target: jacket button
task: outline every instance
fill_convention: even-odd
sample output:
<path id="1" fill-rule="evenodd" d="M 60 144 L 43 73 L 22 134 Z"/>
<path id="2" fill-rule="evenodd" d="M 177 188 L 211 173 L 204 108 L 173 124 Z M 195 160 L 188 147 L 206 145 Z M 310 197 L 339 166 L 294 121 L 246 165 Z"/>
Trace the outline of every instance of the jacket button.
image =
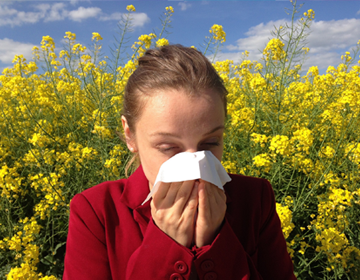
<path id="1" fill-rule="evenodd" d="M 176 273 L 174 273 L 170 276 L 170 280 L 183 280 L 183 278 L 180 274 Z"/>
<path id="2" fill-rule="evenodd" d="M 177 261 L 174 266 L 176 272 L 183 274 L 187 272 L 187 266 L 185 262 L 181 261 Z"/>
<path id="3" fill-rule="evenodd" d="M 214 272 L 209 272 L 204 275 L 204 280 L 216 280 L 217 278 L 217 274 Z"/>
<path id="4" fill-rule="evenodd" d="M 201 265 L 201 269 L 205 272 L 208 271 L 213 270 L 214 266 L 215 266 L 213 261 L 209 260 L 204 260 L 206 261 L 203 261 Z"/>

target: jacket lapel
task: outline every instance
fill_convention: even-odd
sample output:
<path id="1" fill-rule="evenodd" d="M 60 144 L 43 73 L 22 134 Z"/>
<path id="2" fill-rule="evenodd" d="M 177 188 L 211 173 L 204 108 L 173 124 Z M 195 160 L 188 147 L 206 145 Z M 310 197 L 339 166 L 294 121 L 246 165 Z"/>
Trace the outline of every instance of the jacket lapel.
<path id="1" fill-rule="evenodd" d="M 151 217 L 150 200 L 142 206 L 141 204 L 146 198 L 150 191 L 149 188 L 149 183 L 143 171 L 142 166 L 139 166 L 136 170 L 128 179 L 121 197 L 120 200 L 131 209 L 133 210 L 134 220 L 138 223 L 142 233 L 144 235 L 146 229 Z"/>

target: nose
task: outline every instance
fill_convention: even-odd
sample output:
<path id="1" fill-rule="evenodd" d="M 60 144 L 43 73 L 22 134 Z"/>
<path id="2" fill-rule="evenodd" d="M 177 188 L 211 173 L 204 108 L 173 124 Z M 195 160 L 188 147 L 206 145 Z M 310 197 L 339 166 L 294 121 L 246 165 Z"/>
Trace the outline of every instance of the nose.
<path id="1" fill-rule="evenodd" d="M 190 147 L 192 148 L 189 148 L 185 149 L 185 153 L 186 152 L 194 153 L 200 150 L 196 147 L 197 148 Z"/>

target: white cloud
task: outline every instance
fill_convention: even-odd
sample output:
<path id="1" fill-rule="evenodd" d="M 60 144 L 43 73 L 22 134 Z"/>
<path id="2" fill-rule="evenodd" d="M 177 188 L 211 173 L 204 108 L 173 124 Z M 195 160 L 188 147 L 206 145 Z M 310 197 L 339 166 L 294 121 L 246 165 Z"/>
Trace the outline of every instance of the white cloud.
<path id="1" fill-rule="evenodd" d="M 29 43 L 27 43 L 17 42 L 11 39 L 5 38 L 4 39 L 0 39 L 0 61 L 3 63 L 7 63 L 5 64 L 11 63 L 15 55 L 19 55 L 23 54 L 26 59 L 31 59 L 32 57 L 32 49 L 34 45 Z"/>
<path id="2" fill-rule="evenodd" d="M 305 61 L 302 66 L 302 69 L 306 71 L 312 66 L 318 66 L 319 69 L 325 69 L 325 70 L 330 66 L 336 66 L 341 63 L 341 60 L 339 54 L 335 52 L 327 52 L 325 53 L 317 53 L 312 55 L 306 60 Z"/>
<path id="3" fill-rule="evenodd" d="M 178 4 L 180 7 L 181 11 L 185 11 L 186 10 L 193 5 L 189 4 L 191 3 L 183 2 L 179 2 Z"/>
<path id="4" fill-rule="evenodd" d="M 133 18 L 133 22 L 132 22 L 134 27 L 140 27 L 144 25 L 146 23 L 150 22 L 150 18 L 144 13 L 136 13 L 132 14 Z"/>
<path id="5" fill-rule="evenodd" d="M 351 19 L 336 20 L 328 21 L 324 21 L 314 22 L 311 28 L 311 33 L 308 38 L 308 46 L 312 53 L 317 53 L 339 49 L 344 49 L 348 48 L 352 45 L 356 44 L 360 37 L 360 19 L 356 19 Z"/>
<path id="6" fill-rule="evenodd" d="M 99 16 L 101 13 L 101 9 L 97 7 L 90 7 L 88 8 L 80 7 L 76 10 L 70 11 L 68 14 L 69 19 L 80 22 L 85 19 Z"/>
<path id="7" fill-rule="evenodd" d="M 49 4 L 39 4 L 35 6 L 35 9 L 37 9 L 43 12 L 44 13 L 46 13 L 51 7 L 51 5 Z"/>
<path id="8" fill-rule="evenodd" d="M 214 61 L 218 61 L 231 60 L 236 64 L 236 63 L 240 62 L 242 56 L 242 52 L 229 52 L 225 53 L 223 52 L 219 52 L 216 56 Z M 213 60 L 213 55 L 211 55 L 209 56 L 206 57 L 211 61 Z"/>
<path id="9" fill-rule="evenodd" d="M 122 13 L 117 12 L 110 14 L 103 13 L 100 7 L 88 7 L 88 8 L 81 6 L 73 10 L 67 10 L 68 3 L 62 2 L 52 4 L 48 3 L 44 3 L 33 5 L 33 11 L 20 11 L 9 7 L 9 5 L 0 5 L 0 26 L 4 26 L 8 25 L 12 27 L 16 26 L 20 26 L 24 24 L 33 24 L 42 20 L 46 22 L 66 20 L 66 19 L 78 22 L 91 18 L 103 21 L 113 20 L 117 21 L 121 19 Z M 150 18 L 144 13 L 132 13 L 133 21 L 133 27 L 141 27 L 146 23 L 150 22 Z M 68 2 L 74 6 L 78 1 L 75 0 Z"/>
<path id="10" fill-rule="evenodd" d="M 0 17 L 9 16 L 15 15 L 17 12 L 17 10 L 9 8 L 6 6 L 4 6 L 0 5 Z"/>
<path id="11" fill-rule="evenodd" d="M 144 13 L 134 13 L 130 16 L 132 16 L 132 23 L 133 27 L 141 27 L 145 25 L 143 24 L 150 22 L 150 18 Z M 99 19 L 99 20 L 104 21 L 113 20 L 120 21 L 124 15 L 125 14 L 117 12 L 109 15 L 103 14 Z"/>
<path id="12" fill-rule="evenodd" d="M 100 18 L 101 21 L 116 20 L 118 21 L 121 20 L 124 14 L 122 13 L 116 12 L 114 13 L 113 13 L 109 15 L 102 15 Z"/>
<path id="13" fill-rule="evenodd" d="M 76 0 L 70 0 L 70 3 L 71 5 L 75 5 L 80 1 Z"/>
<path id="14" fill-rule="evenodd" d="M 19 11 L 15 9 L 9 7 L 5 5 L 0 5 L 0 26 L 9 25 L 13 27 L 14 26 L 19 26 L 25 23 L 35 23 L 45 16 L 45 14 L 44 10 L 40 10 L 36 12 L 29 12 Z"/>
<path id="15" fill-rule="evenodd" d="M 285 20 L 279 20 L 277 21 L 271 21 L 265 24 L 261 23 L 257 25 L 250 28 L 245 34 L 248 37 L 237 39 L 235 47 L 234 45 L 230 45 L 226 47 L 228 50 L 235 51 L 233 50 L 243 51 L 247 50 L 251 53 L 259 53 L 260 50 L 263 50 L 267 43 L 271 37 L 271 31 L 274 30 L 274 26 L 284 25 Z"/>
<path id="16" fill-rule="evenodd" d="M 360 37 L 360 19 L 354 19 L 349 19 L 313 22 L 311 26 L 311 32 L 307 38 L 307 45 L 305 45 L 311 49 L 308 55 L 308 59 L 303 65 L 305 68 L 311 66 L 318 66 L 320 70 L 326 68 L 330 65 L 335 66 L 340 63 L 339 52 L 343 52 L 347 51 L 356 44 Z M 278 27 L 285 24 L 286 20 L 279 20 L 277 21 L 271 21 L 267 23 L 262 23 L 252 27 L 245 33 L 246 37 L 238 39 L 235 45 L 229 45 L 224 48 L 232 52 L 230 53 L 227 52 L 219 54 L 219 57 L 223 57 L 226 59 L 240 57 L 241 52 L 246 50 L 250 52 L 249 59 L 252 60 L 260 60 L 261 56 L 261 51 L 263 50 L 270 38 L 272 38 L 271 31 L 275 30 L 274 26 Z M 237 59 L 233 59 L 235 63 Z"/>
<path id="17" fill-rule="evenodd" d="M 67 6 L 63 3 L 57 3 L 53 5 L 52 4 L 51 9 L 49 6 L 49 10 L 44 20 L 45 22 L 54 21 L 64 20 L 67 16 L 68 15 L 68 11 L 64 8 Z M 46 5 L 45 3 L 44 5 Z"/>

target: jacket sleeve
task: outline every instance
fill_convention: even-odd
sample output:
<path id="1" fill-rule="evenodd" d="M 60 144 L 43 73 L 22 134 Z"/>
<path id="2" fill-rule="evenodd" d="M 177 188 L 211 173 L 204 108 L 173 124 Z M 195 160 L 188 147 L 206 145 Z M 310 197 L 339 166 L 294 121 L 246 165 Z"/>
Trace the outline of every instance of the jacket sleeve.
<path id="1" fill-rule="evenodd" d="M 254 280 L 263 279 L 292 280 L 296 279 L 293 273 L 293 267 L 292 262 L 286 248 L 286 242 L 282 232 L 279 218 L 276 212 L 274 193 L 269 182 L 264 180 L 263 188 L 261 200 L 261 208 L 262 217 L 256 217 L 262 221 L 257 241 L 257 249 L 252 256 L 248 255 L 232 228 L 226 219 L 220 232 L 211 245 L 205 246 L 197 250 L 194 263 L 196 268 L 199 279 L 231 279 Z"/>
<path id="2" fill-rule="evenodd" d="M 111 274 L 107 254 L 107 250 L 105 240 L 105 231 L 103 226 L 99 220 L 92 207 L 85 197 L 81 194 L 75 195 L 70 204 L 70 211 L 69 228 L 66 247 L 65 266 L 63 277 L 64 280 L 77 279 L 111 279 Z"/>
<path id="3" fill-rule="evenodd" d="M 193 252 L 175 241 L 157 227 L 151 219 L 146 230 L 142 244 L 133 254 L 129 260 L 127 270 L 126 279 L 132 279 L 136 280 L 145 279 L 189 279 L 191 271 L 191 266 L 193 262 L 194 256 Z"/>
<path id="4" fill-rule="evenodd" d="M 250 273 L 252 268 L 252 264 L 250 259 L 237 237 L 233 231 L 227 220 L 226 219 L 220 232 L 211 245 L 204 246 L 196 250 L 196 258 L 194 262 L 199 279 L 238 279 L 240 280 L 259 279 L 257 271 L 253 268 L 253 274 Z M 252 274 L 252 278 L 250 278 Z"/>

